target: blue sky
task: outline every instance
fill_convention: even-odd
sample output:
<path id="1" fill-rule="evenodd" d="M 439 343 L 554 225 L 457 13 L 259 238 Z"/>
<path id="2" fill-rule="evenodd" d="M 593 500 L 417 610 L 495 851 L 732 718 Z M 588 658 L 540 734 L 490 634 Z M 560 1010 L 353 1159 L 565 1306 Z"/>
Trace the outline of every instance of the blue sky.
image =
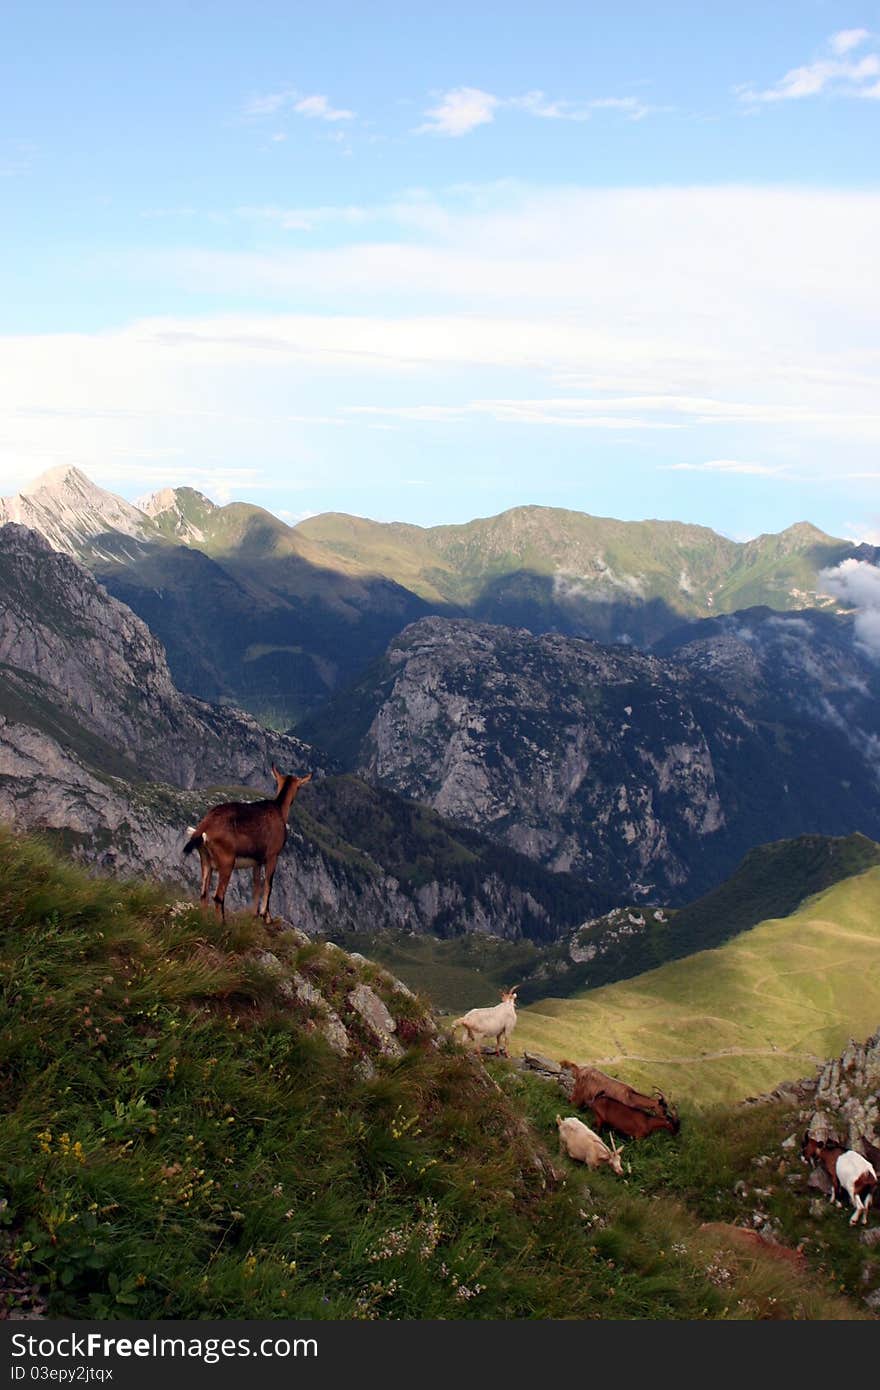
<path id="1" fill-rule="evenodd" d="M 0 483 L 8 493 L 47 468 L 71 462 L 129 498 L 171 483 L 191 483 L 219 499 L 250 498 L 291 518 L 328 509 L 426 523 L 462 520 L 530 501 L 625 517 L 679 517 L 744 537 L 808 518 L 834 533 L 878 538 L 880 531 L 880 266 L 880 4 L 470 4 L 256 4 L 42 5 L 5 7 L 0 75 L 0 186 L 5 241 L 0 271 Z"/>

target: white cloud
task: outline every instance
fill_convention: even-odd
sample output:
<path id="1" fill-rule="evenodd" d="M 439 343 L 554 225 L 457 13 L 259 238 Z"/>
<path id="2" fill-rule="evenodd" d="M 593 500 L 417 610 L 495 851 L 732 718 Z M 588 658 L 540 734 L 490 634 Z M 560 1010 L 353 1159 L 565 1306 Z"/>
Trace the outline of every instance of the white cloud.
<path id="1" fill-rule="evenodd" d="M 649 106 L 633 96 L 617 97 L 603 97 L 580 101 L 560 100 L 549 100 L 542 91 L 532 91 L 521 97 L 512 98 L 505 104 L 523 110 L 539 118 L 582 122 L 591 119 L 594 112 L 606 110 L 617 111 L 635 121 L 640 120 L 651 113 L 665 108 Z"/>
<path id="2" fill-rule="evenodd" d="M 311 119 L 318 119 L 330 122 L 349 121 L 355 118 L 355 113 L 351 110 L 333 107 L 325 95 L 309 95 L 295 102 L 293 106 L 294 111 Z"/>
<path id="3" fill-rule="evenodd" d="M 352 412 L 416 420 L 450 420 L 478 414 L 525 423 L 548 423 L 597 428 L 625 424 L 658 429 L 681 428 L 681 417 L 688 417 L 692 423 L 721 425 L 742 423 L 861 430 L 880 439 L 880 412 L 844 416 L 834 411 L 819 411 L 811 407 L 780 402 L 760 404 L 699 397 L 617 394 L 600 398 L 494 399 L 472 401 L 452 406 L 443 404 L 351 407 Z M 770 474 L 785 472 L 785 465 L 772 466 L 751 461 L 720 459 L 697 463 L 685 462 L 664 467 L 680 471 L 733 471 Z M 636 411 L 638 417 L 628 420 L 607 415 L 610 409 Z M 879 476 L 874 471 L 842 476 L 872 478 Z"/>
<path id="4" fill-rule="evenodd" d="M 833 52 L 838 55 L 846 54 L 862 44 L 870 37 L 869 31 L 863 28 L 856 28 L 838 31 L 830 37 L 829 44 Z"/>
<path id="5" fill-rule="evenodd" d="M 851 59 L 846 56 L 871 37 L 868 31 L 862 29 L 840 30 L 827 41 L 831 56 L 823 56 L 810 63 L 795 67 L 786 72 L 774 85 L 764 89 L 757 89 L 752 85 L 742 85 L 735 89 L 741 101 L 751 106 L 812 97 L 827 92 L 845 96 L 872 99 L 880 98 L 880 53 L 871 52 L 858 59 Z"/>
<path id="6" fill-rule="evenodd" d="M 458 137 L 465 135 L 481 125 L 492 123 L 496 110 L 501 103 L 499 98 L 478 88 L 460 87 L 444 93 L 438 104 L 425 112 L 427 119 L 414 133 L 427 133 Z"/>
<path id="7" fill-rule="evenodd" d="M 249 312 L 148 318 L 106 332 L 1 336 L 0 467 L 24 477 L 60 461 L 109 468 L 122 459 L 156 470 L 138 489 L 175 480 L 173 467 L 149 452 L 171 448 L 209 470 L 259 458 L 266 470 L 290 468 L 306 479 L 316 472 L 343 420 L 352 433 L 365 424 L 496 422 L 508 430 L 550 426 L 616 441 L 629 434 L 646 449 L 655 430 L 669 459 L 753 469 L 779 466 L 778 479 L 852 480 L 853 513 L 876 473 L 880 423 L 880 357 L 875 340 L 880 311 L 880 194 L 765 188 L 530 189 L 508 184 L 364 208 L 242 208 L 241 215 L 278 219 L 301 231 L 337 221 L 346 231 L 340 246 L 313 246 L 305 236 L 275 253 L 220 253 L 195 247 L 139 255 L 131 268 L 167 300 L 175 290 L 249 303 Z"/>
<path id="8" fill-rule="evenodd" d="M 323 94 L 304 95 L 295 89 L 290 88 L 252 98 L 245 106 L 245 115 L 252 117 L 260 117 L 277 114 L 286 108 L 306 117 L 330 122 L 349 121 L 355 119 L 356 112 L 347 109 L 334 107 L 327 96 Z"/>
<path id="9" fill-rule="evenodd" d="M 504 109 L 521 111 L 541 119 L 583 122 L 590 120 L 595 111 L 615 110 L 635 122 L 652 112 L 670 108 L 651 107 L 632 96 L 618 97 L 614 96 L 580 100 L 550 99 L 542 90 L 533 90 L 523 95 L 505 98 L 474 88 L 457 88 L 444 94 L 440 103 L 425 113 L 429 119 L 415 130 L 416 134 L 428 133 L 462 137 L 481 125 L 492 123 L 497 112 Z"/>
<path id="10" fill-rule="evenodd" d="M 583 412 L 570 410 L 571 403 L 563 401 L 497 400 L 483 400 L 454 406 L 432 405 L 402 406 L 354 406 L 345 408 L 345 414 L 398 419 L 418 423 L 451 422 L 482 415 L 500 422 L 530 425 L 559 425 L 568 427 L 605 430 L 634 429 L 666 430 L 679 427 L 672 422 L 645 419 L 636 415 L 628 417 L 619 413 L 619 407 L 626 404 L 625 400 L 607 400 L 601 403 L 604 413 L 596 413 L 588 409 Z"/>
<path id="11" fill-rule="evenodd" d="M 823 571 L 820 577 L 827 592 L 855 611 L 854 629 L 857 642 L 870 655 L 880 661 L 880 569 L 864 561 L 847 559 L 834 569 Z"/>
<path id="12" fill-rule="evenodd" d="M 288 89 L 277 92 L 266 94 L 252 98 L 245 105 L 245 114 L 249 116 L 261 116 L 274 114 L 290 103 L 296 94 Z"/>
<path id="13" fill-rule="evenodd" d="M 783 467 L 773 466 L 747 461 L 722 459 L 696 463 L 684 462 L 661 466 L 667 471 L 686 471 L 757 476 L 779 476 L 786 471 Z"/>
<path id="14" fill-rule="evenodd" d="M 880 546 L 880 516 L 876 516 L 867 522 L 850 522 L 844 523 L 842 534 L 858 543 L 863 543 L 874 546 Z"/>
<path id="15" fill-rule="evenodd" d="M 549 100 L 541 90 L 536 90 L 511 100 L 509 104 L 537 117 L 545 119 L 562 119 L 574 121 L 585 121 L 591 119 L 591 103 L 583 102 L 579 103 L 563 100 Z"/>

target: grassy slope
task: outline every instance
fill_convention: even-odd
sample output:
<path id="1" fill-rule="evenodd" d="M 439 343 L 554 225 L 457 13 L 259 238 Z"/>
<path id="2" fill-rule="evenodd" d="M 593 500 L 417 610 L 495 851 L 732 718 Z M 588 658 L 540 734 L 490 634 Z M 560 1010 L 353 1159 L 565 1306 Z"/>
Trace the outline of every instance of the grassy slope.
<path id="1" fill-rule="evenodd" d="M 785 917 L 795 911 L 807 898 L 880 862 L 880 846 L 867 837 L 857 833 L 839 837 L 806 835 L 758 846 L 749 852 L 731 876 L 713 890 L 683 908 L 668 913 L 666 922 L 656 922 L 651 909 L 637 909 L 646 917 L 646 929 L 621 940 L 592 961 L 581 964 L 569 962 L 565 976 L 553 977 L 551 988 L 539 979 L 528 984 L 522 1000 L 529 1003 L 549 993 L 557 997 L 636 976 L 666 963 L 721 944 L 772 917 Z M 581 947 L 594 942 L 602 948 L 607 927 L 601 922 L 576 934 Z M 557 957 L 568 951 L 564 942 L 555 947 Z"/>
<path id="2" fill-rule="evenodd" d="M 868 1035 L 880 1016 L 880 868 L 873 868 L 820 893 L 787 918 L 765 922 L 718 949 L 697 954 L 637 977 L 565 1000 L 547 999 L 520 1013 L 516 1044 L 557 1057 L 597 1061 L 636 1084 L 658 1084 L 674 1095 L 702 1102 L 733 1099 L 769 1089 L 784 1079 L 811 1073 L 817 1061 L 841 1051 L 848 1038 Z"/>
<path id="3" fill-rule="evenodd" d="M 589 1178 L 566 1163 L 567 1186 L 551 1175 L 543 1145 L 557 1098 L 542 1090 L 527 1122 L 518 1077 L 494 1085 L 476 1062 L 456 1047 L 428 1045 L 421 1008 L 372 971 L 327 948 L 303 947 L 243 919 L 224 928 L 190 908 L 174 914 L 156 889 L 88 878 L 41 847 L 0 830 L 0 932 L 4 1005 L 0 1065 L 6 1115 L 0 1134 L 0 1164 L 6 1201 L 0 1212 L 0 1247 L 9 1286 L 35 1285 L 47 1295 L 50 1314 L 78 1317 L 650 1317 L 859 1316 L 859 1307 L 820 1284 L 750 1258 L 736 1258 L 731 1283 L 717 1284 L 712 1242 L 674 1198 L 658 1203 L 604 1175 Z M 280 992 L 279 976 L 253 956 L 265 943 L 281 962 L 282 980 L 297 967 L 340 1009 L 359 969 L 385 997 L 410 1043 L 402 1060 L 380 1062 L 374 1080 L 359 1080 L 350 1060 L 338 1058 Z M 356 1053 L 364 1052 L 365 1036 L 349 1026 Z"/>

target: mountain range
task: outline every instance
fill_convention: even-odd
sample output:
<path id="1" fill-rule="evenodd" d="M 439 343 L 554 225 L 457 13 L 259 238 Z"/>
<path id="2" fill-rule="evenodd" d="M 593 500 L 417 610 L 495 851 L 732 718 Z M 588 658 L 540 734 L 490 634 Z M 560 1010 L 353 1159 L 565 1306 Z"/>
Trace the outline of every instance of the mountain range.
<path id="1" fill-rule="evenodd" d="M 164 644 L 172 674 L 180 689 L 209 700 L 227 700 L 284 729 L 350 684 L 411 621 L 433 614 L 647 647 L 690 620 L 761 604 L 777 610 L 836 607 L 822 589 L 821 572 L 855 553 L 853 543 L 828 536 L 807 522 L 740 544 L 703 527 L 663 521 L 623 522 L 548 507 L 528 506 L 461 525 L 426 528 L 329 513 L 291 526 L 262 508 L 239 502 L 218 506 L 193 488 L 168 488 L 132 504 L 96 486 L 76 468 L 62 467 L 40 476 L 25 493 L 0 501 L 0 520 L 24 523 L 88 566 L 114 594 L 140 615 Z"/>
<path id="2" fill-rule="evenodd" d="M 755 844 L 806 834 L 879 836 L 880 667 L 856 635 L 853 616 L 823 592 L 822 571 L 855 550 L 805 524 L 740 545 L 703 528 L 662 522 L 622 523 L 544 508 L 523 508 L 460 527 L 421 528 L 329 515 L 293 527 L 247 503 L 219 507 L 193 489 L 169 489 L 131 504 L 97 487 L 75 469 L 60 469 L 0 505 L 4 596 L 0 613 L 6 804 L 22 824 L 56 826 L 108 866 L 177 875 L 178 836 L 212 790 L 265 788 L 269 763 L 334 772 L 303 801 L 295 825 L 309 847 L 279 881 L 280 901 L 318 930 L 336 917 L 353 930 L 366 911 L 377 929 L 478 930 L 551 941 L 614 903 L 653 902 L 675 906 L 713 888 Z M 296 712 L 296 733 L 274 731 Z M 718 611 L 756 597 L 760 606 Z"/>

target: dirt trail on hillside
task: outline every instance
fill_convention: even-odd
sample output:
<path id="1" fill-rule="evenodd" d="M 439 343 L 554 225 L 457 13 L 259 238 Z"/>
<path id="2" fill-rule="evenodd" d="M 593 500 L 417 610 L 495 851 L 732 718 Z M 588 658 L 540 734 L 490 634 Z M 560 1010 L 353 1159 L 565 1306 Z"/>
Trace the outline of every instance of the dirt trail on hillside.
<path id="1" fill-rule="evenodd" d="M 654 1064 L 700 1063 L 727 1057 L 735 1057 L 739 1056 L 800 1059 L 815 1065 L 821 1064 L 825 1059 L 817 1055 L 805 1052 L 789 1051 L 779 1048 L 754 1048 L 731 1047 L 712 1052 L 705 1052 L 694 1055 L 654 1056 L 626 1053 L 592 1059 L 592 1064 L 597 1066 L 632 1061 L 639 1061 Z"/>

